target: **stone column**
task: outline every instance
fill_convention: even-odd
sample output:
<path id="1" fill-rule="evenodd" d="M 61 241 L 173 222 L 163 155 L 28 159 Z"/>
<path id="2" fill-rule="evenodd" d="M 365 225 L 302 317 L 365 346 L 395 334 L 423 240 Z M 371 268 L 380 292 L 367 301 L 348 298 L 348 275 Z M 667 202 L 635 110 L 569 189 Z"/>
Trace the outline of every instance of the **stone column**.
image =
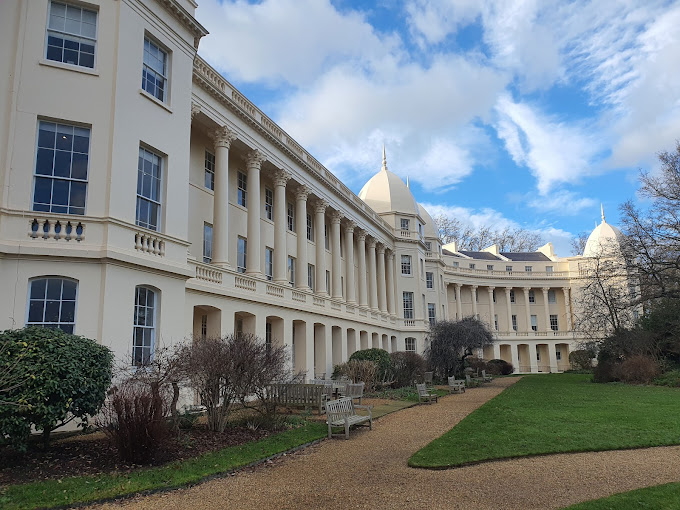
<path id="1" fill-rule="evenodd" d="M 530 361 L 530 371 L 533 373 L 538 373 L 537 347 L 535 343 L 528 344 L 528 349 Z"/>
<path id="2" fill-rule="evenodd" d="M 511 350 L 511 354 L 513 369 L 514 367 L 514 372 L 518 372 L 519 371 L 519 367 L 518 350 L 517 344 L 513 343 L 510 344 Z"/>
<path id="3" fill-rule="evenodd" d="M 386 284 L 387 310 L 390 315 L 395 315 L 395 291 L 396 293 L 394 282 L 394 252 L 390 250 L 387 254 L 387 280 Z"/>
<path id="4" fill-rule="evenodd" d="M 528 287 L 524 287 L 523 289 L 525 305 L 526 316 L 527 332 L 533 331 L 531 327 L 531 313 L 529 299 L 529 291 L 532 290 Z"/>
<path id="5" fill-rule="evenodd" d="M 341 270 L 340 235 L 341 226 L 340 226 L 343 216 L 340 212 L 336 211 L 331 214 L 331 238 L 332 260 L 331 276 L 332 282 L 332 290 L 331 294 L 334 299 L 342 299 Z M 342 361 L 346 360 L 343 356 Z"/>
<path id="6" fill-rule="evenodd" d="M 372 310 L 377 311 L 378 309 L 377 277 L 376 264 L 376 240 L 372 238 L 368 241 L 368 270 L 369 276 L 368 275 L 369 298 L 369 305 Z"/>
<path id="7" fill-rule="evenodd" d="M 490 327 L 492 331 L 496 331 L 494 318 L 495 314 L 495 304 L 493 300 L 493 295 L 495 287 L 487 287 L 489 298 L 490 322 L 489 320 Z"/>
<path id="8" fill-rule="evenodd" d="M 500 351 L 500 345 L 498 342 L 494 342 L 492 345 L 493 353 L 493 359 L 500 359 L 501 354 Z"/>
<path id="9" fill-rule="evenodd" d="M 512 325 L 512 312 L 511 299 L 510 295 L 513 287 L 505 287 L 505 294 L 507 310 L 507 318 L 508 322 L 507 331 L 510 332 L 514 332 Z"/>
<path id="10" fill-rule="evenodd" d="M 471 286 L 472 308 L 473 316 L 476 318 L 478 314 L 477 299 L 477 291 L 478 287 L 477 285 L 473 285 Z"/>
<path id="11" fill-rule="evenodd" d="M 277 170 L 274 175 L 274 221 L 275 225 L 274 232 L 274 255 L 273 280 L 278 283 L 284 284 L 288 283 L 287 272 L 287 219 L 286 186 L 287 182 L 290 178 L 290 174 L 282 170 Z"/>
<path id="12" fill-rule="evenodd" d="M 558 367 L 556 355 L 556 347 L 554 343 L 550 342 L 548 345 L 549 358 L 550 370 L 551 373 L 558 373 Z"/>
<path id="13" fill-rule="evenodd" d="M 307 268 L 308 264 L 307 251 L 306 222 L 307 199 L 310 191 L 306 186 L 302 185 L 296 190 L 296 216 L 297 248 L 296 277 L 295 288 L 308 289 L 308 281 Z"/>
<path id="14" fill-rule="evenodd" d="M 542 290 L 544 305 L 544 310 L 546 323 L 546 327 L 545 331 L 547 332 L 551 331 L 550 318 L 550 312 L 549 307 L 548 296 L 549 288 L 543 286 Z"/>
<path id="15" fill-rule="evenodd" d="M 346 282 L 347 294 L 346 299 L 347 303 L 356 304 L 355 279 L 354 254 L 354 238 L 353 234 L 356 227 L 356 223 L 350 222 L 346 225 L 345 234 L 345 246 L 346 268 Z"/>
<path id="16" fill-rule="evenodd" d="M 462 284 L 456 282 L 455 287 L 456 304 L 457 308 L 457 319 L 458 321 L 462 320 L 463 316 L 462 313 L 461 290 Z"/>
<path id="17" fill-rule="evenodd" d="M 325 244 L 325 211 L 329 204 L 324 200 L 317 200 L 314 205 L 315 217 L 315 224 L 314 228 L 316 232 L 316 272 L 315 293 L 319 295 L 327 295 L 326 280 L 326 267 Z"/>
<path id="18" fill-rule="evenodd" d="M 386 285 L 385 262 L 385 246 L 380 243 L 377 247 L 377 295 L 378 307 L 380 311 L 384 313 L 387 311 L 386 304 Z"/>
<path id="19" fill-rule="evenodd" d="M 214 195 L 213 228 L 213 254 L 212 263 L 222 267 L 229 267 L 229 220 L 228 216 L 229 208 L 229 190 L 228 165 L 230 144 L 237 138 L 236 134 L 225 126 L 215 130 L 210 135 L 214 143 L 215 151 L 215 172 Z"/>
<path id="20" fill-rule="evenodd" d="M 365 240 L 367 233 L 363 230 L 359 230 L 357 237 L 358 243 L 358 252 L 359 262 L 358 260 L 359 305 L 364 307 L 368 306 L 367 299 L 366 264 L 366 257 Z"/>
<path id="21" fill-rule="evenodd" d="M 246 158 L 248 196 L 247 207 L 248 211 L 247 218 L 247 246 L 246 275 L 262 277 L 261 264 L 260 241 L 260 225 L 261 221 L 260 198 L 260 173 L 261 165 L 266 159 L 265 155 L 257 149 L 249 152 Z"/>
<path id="22" fill-rule="evenodd" d="M 572 320 L 570 302 L 570 289 L 566 287 L 562 289 L 564 296 L 567 330 L 571 332 L 572 328 Z"/>

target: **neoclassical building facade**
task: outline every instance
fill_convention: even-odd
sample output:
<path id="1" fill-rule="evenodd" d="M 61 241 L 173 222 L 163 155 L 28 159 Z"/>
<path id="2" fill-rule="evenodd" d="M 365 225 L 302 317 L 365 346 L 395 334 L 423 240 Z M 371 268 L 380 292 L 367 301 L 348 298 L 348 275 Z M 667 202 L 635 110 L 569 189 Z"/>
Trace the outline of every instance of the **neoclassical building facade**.
<path id="1" fill-rule="evenodd" d="M 414 198 L 406 184 L 389 169 L 383 150 L 382 168 L 376 147 L 376 173 L 357 196 L 288 134 L 196 53 L 205 29 L 194 19 L 194 0 L 6 0 L 0 4 L 0 59 L 7 78 L 0 83 L 0 330 L 38 323 L 96 339 L 132 364 L 145 361 L 158 347 L 193 337 L 249 332 L 290 349 L 292 367 L 312 375 L 327 374 L 356 350 L 373 347 L 424 352 L 430 322 L 474 315 L 489 323 L 498 340 L 481 356 L 506 359 L 520 372 L 554 372 L 569 368 L 568 356 L 578 340 L 573 330 L 572 290 L 578 285 L 578 266 L 583 257 L 558 258 L 549 244 L 532 253 L 504 253 L 494 245 L 481 252 L 465 252 L 439 242 L 431 216 Z"/>

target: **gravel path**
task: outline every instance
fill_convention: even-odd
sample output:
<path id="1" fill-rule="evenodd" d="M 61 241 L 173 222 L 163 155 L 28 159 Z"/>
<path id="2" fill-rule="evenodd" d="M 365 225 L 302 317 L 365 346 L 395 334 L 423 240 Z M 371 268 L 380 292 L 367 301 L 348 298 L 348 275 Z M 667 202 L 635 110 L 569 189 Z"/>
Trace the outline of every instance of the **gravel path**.
<path id="1" fill-rule="evenodd" d="M 384 417 L 374 423 L 373 432 L 363 428 L 352 432 L 350 440 L 338 439 L 324 442 L 263 466 L 192 487 L 94 507 L 100 509 L 138 508 L 143 509 L 250 509 L 347 508 L 386 509 L 409 508 L 482 510 L 503 508 L 530 509 L 558 508 L 574 503 L 646 486 L 680 480 L 680 446 L 638 450 L 556 455 L 495 462 L 455 469 L 438 471 L 407 468 L 407 460 L 413 453 L 460 421 L 465 416 L 515 382 L 517 378 L 504 378 L 459 395 L 447 396 L 434 405 L 416 406 Z"/>

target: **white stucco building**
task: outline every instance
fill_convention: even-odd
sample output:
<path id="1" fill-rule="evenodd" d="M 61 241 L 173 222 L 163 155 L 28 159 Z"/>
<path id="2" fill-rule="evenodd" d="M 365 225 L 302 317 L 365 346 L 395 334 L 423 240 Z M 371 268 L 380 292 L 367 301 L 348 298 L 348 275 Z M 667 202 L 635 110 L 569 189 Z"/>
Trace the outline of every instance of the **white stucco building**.
<path id="1" fill-rule="evenodd" d="M 481 252 L 460 252 L 439 242 L 430 216 L 415 200 L 404 182 L 376 157 L 376 173 L 357 196 L 196 53 L 205 30 L 194 18 L 194 0 L 5 0 L 0 3 L 0 60 L 5 78 L 0 85 L 0 330 L 35 324 L 56 325 L 108 345 L 118 357 L 141 361 L 156 347 L 192 336 L 250 332 L 291 348 L 295 368 L 311 374 L 327 373 L 359 348 L 423 351 L 430 321 L 478 315 L 497 332 L 498 342 L 483 356 L 509 360 L 519 372 L 556 371 L 568 368 L 568 354 L 576 340 L 572 328 L 571 290 L 576 284 L 580 257 L 558 258 L 549 243 L 534 253 L 501 253 L 494 245 Z"/>

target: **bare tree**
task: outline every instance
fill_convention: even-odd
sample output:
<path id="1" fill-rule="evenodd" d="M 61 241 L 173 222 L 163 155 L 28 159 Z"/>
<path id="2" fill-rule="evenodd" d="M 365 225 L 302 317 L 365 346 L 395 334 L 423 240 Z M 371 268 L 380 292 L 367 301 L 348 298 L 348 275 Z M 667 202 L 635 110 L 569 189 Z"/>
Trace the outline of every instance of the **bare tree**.
<path id="1" fill-rule="evenodd" d="M 641 210 L 630 201 L 621 205 L 622 225 L 627 235 L 625 247 L 626 257 L 640 278 L 641 299 L 645 301 L 663 298 L 680 299 L 680 142 L 676 142 L 675 152 L 663 152 L 658 155 L 662 165 L 660 173 L 655 175 L 645 172 L 641 173 L 640 180 L 642 186 L 638 193 L 651 201 L 651 206 L 645 211 Z"/>
<path id="2" fill-rule="evenodd" d="M 264 341 L 250 334 L 238 334 L 225 337 L 197 339 L 180 347 L 178 354 L 184 375 L 193 389 L 197 390 L 201 403 L 206 407 L 209 429 L 218 432 L 223 432 L 226 427 L 228 418 L 234 404 L 239 403 L 247 407 L 266 402 L 266 387 L 273 382 L 281 381 L 289 377 L 287 369 L 287 355 L 283 347 L 267 346 Z M 264 412 L 272 412 L 271 407 L 267 407 Z"/>
<path id="3" fill-rule="evenodd" d="M 585 258 L 579 264 L 579 284 L 573 292 L 574 329 L 582 334 L 584 338 L 593 341 L 599 341 L 616 332 L 632 327 L 635 321 L 634 311 L 637 304 L 635 278 L 631 273 L 619 248 L 612 242 L 600 247 L 596 256 Z"/>
<path id="4" fill-rule="evenodd" d="M 578 233 L 575 237 L 571 239 L 571 255 L 583 255 L 587 241 L 589 237 L 589 233 L 584 231 Z"/>
<path id="5" fill-rule="evenodd" d="M 458 250 L 471 251 L 480 251 L 494 244 L 499 246 L 500 251 L 507 252 L 524 252 L 535 251 L 543 242 L 542 236 L 538 233 L 526 229 L 506 227 L 502 229 L 496 229 L 490 226 L 482 226 L 476 229 L 468 225 L 463 224 L 460 220 L 442 215 L 433 218 L 441 241 L 444 245 L 455 241 Z"/>
<path id="6" fill-rule="evenodd" d="M 442 379 L 451 376 L 462 373 L 465 358 L 473 354 L 473 350 L 493 344 L 493 335 L 485 323 L 473 317 L 466 317 L 459 321 L 437 321 L 430 328 L 429 338 L 430 342 L 425 352 L 425 357 L 430 368 L 435 372 L 435 376 Z"/>

